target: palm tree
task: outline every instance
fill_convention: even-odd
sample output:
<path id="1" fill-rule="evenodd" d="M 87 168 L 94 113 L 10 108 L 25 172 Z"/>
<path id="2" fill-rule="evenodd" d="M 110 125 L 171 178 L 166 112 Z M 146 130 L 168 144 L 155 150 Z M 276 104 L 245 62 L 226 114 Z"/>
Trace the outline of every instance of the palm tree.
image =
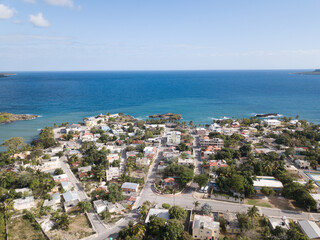
<path id="1" fill-rule="evenodd" d="M 248 210 L 247 215 L 252 218 L 254 219 L 256 217 L 260 216 L 259 211 L 259 210 L 255 205 L 249 209 Z"/>
<path id="2" fill-rule="evenodd" d="M 195 208 L 196 211 L 197 207 L 201 204 L 197 201 L 194 201 L 193 204 Z"/>
<path id="3" fill-rule="evenodd" d="M 140 239 L 143 239 L 145 235 L 146 231 L 146 227 L 144 225 L 140 224 L 139 224 L 135 226 L 133 230 L 133 234 Z"/>
<path id="4" fill-rule="evenodd" d="M 305 187 L 309 193 L 310 192 L 314 189 L 314 183 L 310 178 L 309 180 L 305 185 Z"/>
<path id="5" fill-rule="evenodd" d="M 264 172 L 268 175 L 270 175 L 272 173 L 273 165 L 272 163 L 268 162 L 266 162 L 263 167 Z"/>

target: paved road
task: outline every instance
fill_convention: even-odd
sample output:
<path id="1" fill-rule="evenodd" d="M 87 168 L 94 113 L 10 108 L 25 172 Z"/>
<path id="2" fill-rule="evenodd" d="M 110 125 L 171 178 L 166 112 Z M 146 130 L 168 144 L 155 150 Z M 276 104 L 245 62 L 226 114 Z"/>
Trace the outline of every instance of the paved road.
<path id="1" fill-rule="evenodd" d="M 220 201 L 204 199 L 199 199 L 194 197 L 194 193 L 196 190 L 197 184 L 191 184 L 182 194 L 173 196 L 171 195 L 159 195 L 155 194 L 152 190 L 152 186 L 155 179 L 158 162 L 159 162 L 161 153 L 163 150 L 165 144 L 164 141 L 159 148 L 154 162 L 150 167 L 149 171 L 146 178 L 146 182 L 145 186 L 140 195 L 134 207 L 136 208 L 142 205 L 143 202 L 147 200 L 160 206 L 164 203 L 168 203 L 171 205 L 179 205 L 187 209 L 193 209 L 194 207 L 193 203 L 197 201 L 201 204 L 208 203 L 212 207 L 213 211 L 224 212 L 228 211 L 236 213 L 241 212 L 246 212 L 252 206 L 243 204 L 231 203 Z M 280 218 L 285 215 L 288 218 L 297 220 L 302 219 L 316 220 L 320 220 L 320 214 L 316 213 L 299 212 L 276 209 L 277 208 L 270 208 L 258 207 L 261 214 L 263 214 L 268 217 L 273 217 Z M 130 220 L 137 221 L 138 217 L 137 213 L 130 213 L 124 220 L 120 222 L 116 225 L 106 230 L 107 231 L 98 232 L 98 236 L 93 239 L 100 240 L 107 239 L 111 237 L 116 237 L 119 231 L 127 226 Z"/>
<path id="2" fill-rule="evenodd" d="M 75 189 L 78 193 L 78 195 L 81 201 L 87 200 L 85 201 L 90 201 L 83 188 L 81 183 L 79 181 L 74 175 L 69 166 L 67 162 L 67 158 L 66 157 L 62 157 L 60 160 L 60 163 L 61 167 L 66 174 L 68 175 L 69 180 L 73 185 Z M 99 235 L 103 233 L 106 233 L 106 229 L 100 219 L 97 213 L 95 213 L 92 209 L 88 214 L 88 215 L 92 222 L 94 226 L 94 227 Z"/>

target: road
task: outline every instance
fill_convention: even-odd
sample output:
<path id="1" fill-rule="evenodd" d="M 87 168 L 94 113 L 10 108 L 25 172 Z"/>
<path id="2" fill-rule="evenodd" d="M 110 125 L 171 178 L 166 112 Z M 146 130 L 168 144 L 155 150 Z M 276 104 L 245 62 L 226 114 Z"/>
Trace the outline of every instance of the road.
<path id="1" fill-rule="evenodd" d="M 164 203 L 169 203 L 171 206 L 178 205 L 187 209 L 193 209 L 195 200 L 199 202 L 200 206 L 205 203 L 209 204 L 212 207 L 213 211 L 221 212 L 225 212 L 227 211 L 236 213 L 241 212 L 247 212 L 247 210 L 253 206 L 249 205 L 232 203 L 207 199 L 198 199 L 194 196 L 197 186 L 196 184 L 192 184 L 182 193 L 178 195 L 159 195 L 154 193 L 152 189 L 156 174 L 158 162 L 161 158 L 161 154 L 165 146 L 165 142 L 162 142 L 158 149 L 158 151 L 155 160 L 152 164 L 146 177 L 146 183 L 138 198 L 134 208 L 141 206 L 144 201 L 149 201 L 160 206 Z M 260 213 L 268 217 L 273 217 L 280 218 L 284 216 L 288 218 L 297 220 L 304 219 L 315 220 L 315 221 L 320 219 L 320 214 L 316 213 L 301 212 L 284 210 L 273 208 L 258 207 Z M 129 221 L 138 221 L 138 215 L 133 212 L 127 215 L 125 219 L 120 222 L 116 225 L 102 232 L 98 232 L 98 236 L 93 239 L 100 240 L 111 238 L 109 237 L 115 238 L 120 230 L 128 226 Z M 196 158 L 200 156 L 196 154 Z M 200 173 L 200 168 L 198 169 Z"/>
<path id="2" fill-rule="evenodd" d="M 83 188 L 81 183 L 79 181 L 74 175 L 69 166 L 67 162 L 67 158 L 65 156 L 60 159 L 60 165 L 64 172 L 68 176 L 69 180 L 77 191 L 80 199 L 80 201 L 90 201 Z M 106 229 L 104 226 L 97 213 L 92 210 L 91 211 L 87 213 L 92 222 L 96 231 L 98 235 L 105 233 L 106 233 Z"/>

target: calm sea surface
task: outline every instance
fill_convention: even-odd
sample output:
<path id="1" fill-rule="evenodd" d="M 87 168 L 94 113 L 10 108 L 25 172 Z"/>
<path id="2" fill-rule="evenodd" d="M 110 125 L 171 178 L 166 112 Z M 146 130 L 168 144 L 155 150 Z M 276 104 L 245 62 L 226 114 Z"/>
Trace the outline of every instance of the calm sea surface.
<path id="1" fill-rule="evenodd" d="M 210 123 L 214 118 L 231 117 L 249 117 L 259 113 L 275 112 L 288 116 L 294 116 L 299 115 L 301 119 L 305 119 L 316 123 L 320 123 L 320 76 L 290 74 L 294 71 L 279 71 L 155 71 L 115 72 L 20 72 L 15 76 L 0 79 L 0 111 L 42 115 L 38 119 L 27 121 L 20 121 L 9 124 L 0 125 L 0 142 L 14 136 L 21 136 L 29 141 L 38 134 L 38 130 L 46 126 L 51 126 L 55 123 L 67 122 L 79 122 L 85 117 L 108 112 L 114 113 L 123 112 L 142 119 L 151 114 L 172 112 L 181 113 L 185 121 L 192 120 L 197 123 Z"/>

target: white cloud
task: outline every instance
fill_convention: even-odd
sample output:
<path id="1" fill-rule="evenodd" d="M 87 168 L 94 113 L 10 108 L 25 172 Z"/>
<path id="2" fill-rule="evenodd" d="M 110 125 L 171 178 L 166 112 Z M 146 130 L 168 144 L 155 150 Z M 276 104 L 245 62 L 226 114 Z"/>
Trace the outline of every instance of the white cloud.
<path id="1" fill-rule="evenodd" d="M 41 12 L 36 15 L 32 15 L 32 13 L 29 17 L 29 20 L 34 26 L 39 27 L 45 28 L 50 26 L 50 22 L 44 18 L 42 13 Z"/>
<path id="2" fill-rule="evenodd" d="M 22 0 L 27 3 L 32 3 L 33 4 L 37 1 L 33 0 Z"/>
<path id="3" fill-rule="evenodd" d="M 74 6 L 73 4 L 73 0 L 43 0 L 48 4 L 58 6 L 72 7 Z"/>
<path id="4" fill-rule="evenodd" d="M 10 7 L 3 5 L 5 4 L 0 4 L 0 19 L 8 19 L 12 17 L 16 12 L 17 14 L 17 12 L 14 8 L 10 8 Z"/>

